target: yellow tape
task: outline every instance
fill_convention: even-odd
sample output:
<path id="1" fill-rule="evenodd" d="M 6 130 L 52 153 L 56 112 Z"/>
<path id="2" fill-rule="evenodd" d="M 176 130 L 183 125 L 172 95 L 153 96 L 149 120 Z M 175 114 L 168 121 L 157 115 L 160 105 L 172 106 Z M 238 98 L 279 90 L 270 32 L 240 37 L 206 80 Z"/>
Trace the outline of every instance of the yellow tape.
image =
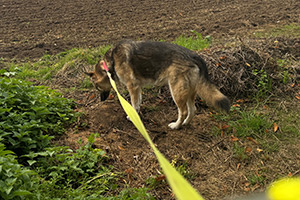
<path id="1" fill-rule="evenodd" d="M 270 199 L 271 200 L 300 200 L 300 178 L 284 178 L 284 179 L 277 181 L 271 184 L 268 190 L 268 196 Z"/>
<path id="2" fill-rule="evenodd" d="M 204 200 L 196 190 L 181 176 L 179 172 L 177 172 L 175 168 L 171 166 L 171 165 L 168 161 L 159 151 L 155 146 L 145 128 L 138 114 L 135 110 L 119 93 L 116 86 L 115 82 L 113 81 L 109 72 L 107 72 L 112 86 L 116 92 L 120 102 L 123 108 L 129 117 L 132 122 L 140 132 L 150 145 L 154 152 L 163 170 L 168 182 L 177 198 L 177 199 L 182 200 Z"/>

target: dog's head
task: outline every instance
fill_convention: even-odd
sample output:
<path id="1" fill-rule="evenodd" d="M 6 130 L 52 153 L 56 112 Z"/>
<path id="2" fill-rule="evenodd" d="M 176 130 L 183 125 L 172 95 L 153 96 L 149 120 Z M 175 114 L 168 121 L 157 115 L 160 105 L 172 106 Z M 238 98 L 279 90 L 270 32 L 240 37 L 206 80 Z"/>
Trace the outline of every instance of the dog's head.
<path id="1" fill-rule="evenodd" d="M 96 64 L 95 69 L 94 71 L 86 72 L 85 73 L 91 78 L 94 85 L 96 89 L 100 91 L 100 93 L 101 101 L 105 101 L 108 97 L 110 93 L 111 87 L 111 85 L 109 79 L 105 70 L 104 71 L 103 62 L 105 61 L 101 60 Z"/>

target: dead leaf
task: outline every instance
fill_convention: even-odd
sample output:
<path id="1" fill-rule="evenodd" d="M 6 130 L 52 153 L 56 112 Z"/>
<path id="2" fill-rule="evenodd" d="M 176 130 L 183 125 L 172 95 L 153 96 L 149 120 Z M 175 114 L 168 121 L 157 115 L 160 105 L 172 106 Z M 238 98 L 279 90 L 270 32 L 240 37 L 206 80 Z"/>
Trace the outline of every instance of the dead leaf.
<path id="1" fill-rule="evenodd" d="M 250 186 L 250 182 L 246 182 L 244 185 L 247 187 Z"/>
<path id="2" fill-rule="evenodd" d="M 266 128 L 265 133 L 269 133 L 269 130 L 267 129 Z"/>
<path id="3" fill-rule="evenodd" d="M 133 169 L 131 168 L 128 169 L 127 168 L 124 172 L 128 174 L 132 174 L 133 173 Z"/>
<path id="4" fill-rule="evenodd" d="M 222 60 L 226 59 L 226 56 L 222 56 L 221 55 L 220 60 Z"/>
<path id="5" fill-rule="evenodd" d="M 252 66 L 248 63 L 244 63 L 249 67 L 250 67 Z"/>
<path id="6" fill-rule="evenodd" d="M 95 98 L 95 94 L 91 94 L 93 95 L 89 96 L 89 99 L 91 99 Z"/>
<path id="7" fill-rule="evenodd" d="M 183 14 L 181 13 L 178 14 L 181 16 L 183 16 Z"/>
<path id="8" fill-rule="evenodd" d="M 290 85 L 292 88 L 293 88 L 297 85 L 294 83 Z"/>
<path id="9" fill-rule="evenodd" d="M 118 147 L 120 150 L 124 150 L 126 149 L 121 146 L 119 144 Z"/>
<path id="10" fill-rule="evenodd" d="M 247 141 L 248 140 L 256 144 L 258 144 L 258 142 L 254 139 L 251 137 L 247 137 Z"/>
<path id="11" fill-rule="evenodd" d="M 232 107 L 240 107 L 240 105 L 239 104 L 236 104 L 232 105 Z"/>
<path id="12" fill-rule="evenodd" d="M 246 147 L 245 150 L 246 153 L 251 153 L 252 152 L 252 148 L 250 147 Z"/>
<path id="13" fill-rule="evenodd" d="M 166 176 L 162 174 L 160 175 L 155 178 L 157 182 L 158 181 L 161 181 L 166 179 Z"/>
<path id="14" fill-rule="evenodd" d="M 229 125 L 223 125 L 221 128 L 223 129 L 221 130 L 225 130 L 229 128 Z"/>
<path id="15" fill-rule="evenodd" d="M 292 175 L 292 173 L 290 171 L 288 174 L 288 177 L 291 177 Z"/>
<path id="16" fill-rule="evenodd" d="M 240 140 L 236 137 L 232 135 L 231 136 L 231 141 L 234 141 L 232 142 L 237 141 Z"/>
<path id="17" fill-rule="evenodd" d="M 274 133 L 276 133 L 277 132 L 279 128 L 277 124 L 275 122 L 274 125 Z"/>
<path id="18" fill-rule="evenodd" d="M 297 99 L 300 100 L 300 96 L 296 96 Z"/>
<path id="19" fill-rule="evenodd" d="M 244 103 L 246 101 L 243 99 L 240 99 L 236 100 L 236 103 Z"/>
<path id="20" fill-rule="evenodd" d="M 250 188 L 246 187 L 248 188 L 244 188 L 244 191 L 249 192 L 250 190 Z"/>
<path id="21" fill-rule="evenodd" d="M 238 163 L 236 168 L 239 169 L 241 164 L 242 163 Z"/>
<path id="22" fill-rule="evenodd" d="M 263 152 L 263 149 L 257 148 L 256 150 L 259 152 Z"/>
<path id="23" fill-rule="evenodd" d="M 113 94 L 109 94 L 108 100 L 113 100 L 115 96 Z"/>

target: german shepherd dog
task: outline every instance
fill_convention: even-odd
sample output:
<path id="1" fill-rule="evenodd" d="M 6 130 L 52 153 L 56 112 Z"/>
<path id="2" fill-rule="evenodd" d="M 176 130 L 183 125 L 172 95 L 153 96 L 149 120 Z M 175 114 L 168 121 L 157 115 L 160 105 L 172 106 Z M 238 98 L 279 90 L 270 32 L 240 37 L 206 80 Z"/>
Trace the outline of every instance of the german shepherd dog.
<path id="1" fill-rule="evenodd" d="M 181 46 L 164 42 L 142 41 L 135 41 L 127 40 L 119 43 L 113 48 L 107 51 L 103 60 L 99 61 L 93 72 L 86 72 L 92 79 L 95 86 L 101 93 L 101 101 L 106 100 L 109 95 L 111 88 L 110 82 L 106 72 L 103 66 L 104 62 L 108 67 L 113 79 L 126 85 L 130 95 L 131 103 L 134 109 L 139 112 L 140 106 L 142 99 L 141 92 L 141 88 L 146 85 L 168 85 L 171 92 L 172 97 L 178 108 L 178 120 L 169 124 L 170 129 L 177 129 L 184 125 L 188 124 L 192 119 L 195 113 L 195 100 L 197 94 L 209 104 L 219 110 L 229 112 L 230 106 L 230 102 L 228 98 L 222 94 L 210 80 L 208 74 L 208 70 L 204 61 L 198 54 Z"/>

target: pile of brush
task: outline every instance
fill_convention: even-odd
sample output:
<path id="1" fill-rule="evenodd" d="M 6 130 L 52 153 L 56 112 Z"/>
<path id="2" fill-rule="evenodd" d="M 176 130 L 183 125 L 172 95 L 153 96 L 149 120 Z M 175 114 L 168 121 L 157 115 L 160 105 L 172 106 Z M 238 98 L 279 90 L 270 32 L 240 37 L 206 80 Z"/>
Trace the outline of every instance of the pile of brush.
<path id="1" fill-rule="evenodd" d="M 234 47 L 223 48 L 217 47 L 200 52 L 200 54 L 206 62 L 209 70 L 211 80 L 218 86 L 223 93 L 234 99 L 239 98 L 243 98 L 251 96 L 263 97 L 263 96 L 272 94 L 278 96 L 282 94 L 286 95 L 287 93 L 291 94 L 291 90 L 295 91 L 295 87 L 299 89 L 299 85 L 297 85 L 297 78 L 299 80 L 300 68 L 299 64 L 300 52 L 300 39 L 290 39 L 278 38 L 276 39 L 271 39 L 244 41 L 240 41 L 240 45 L 233 45 Z"/>

